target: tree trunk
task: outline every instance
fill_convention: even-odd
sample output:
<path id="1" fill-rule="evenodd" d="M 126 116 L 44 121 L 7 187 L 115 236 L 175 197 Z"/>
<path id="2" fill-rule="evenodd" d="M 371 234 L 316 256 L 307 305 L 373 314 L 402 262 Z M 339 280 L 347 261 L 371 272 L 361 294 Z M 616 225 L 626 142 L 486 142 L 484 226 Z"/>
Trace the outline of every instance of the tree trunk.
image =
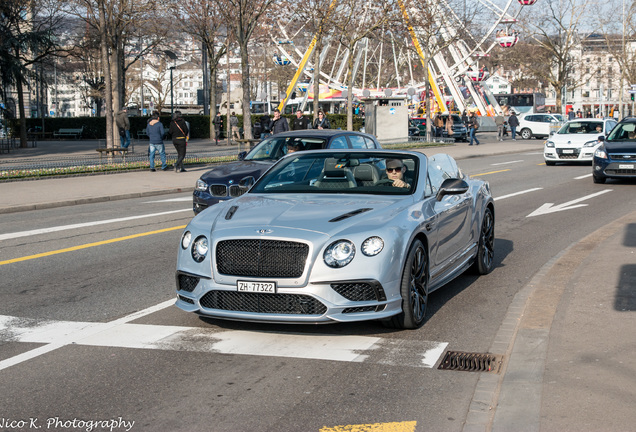
<path id="1" fill-rule="evenodd" d="M 114 147 L 113 124 L 113 115 L 112 108 L 113 104 L 112 91 L 112 84 L 109 64 L 109 60 L 107 44 L 108 35 L 107 32 L 106 23 L 105 0 L 99 0 L 98 6 L 99 10 L 99 27 L 101 43 L 101 50 L 102 72 L 104 74 L 105 86 L 105 102 L 104 106 L 106 122 L 106 146 L 110 148 Z"/>
<path id="2" fill-rule="evenodd" d="M 27 137 L 26 118 L 24 98 L 24 91 L 22 82 L 18 78 L 16 87 L 18 95 L 18 105 L 20 124 L 20 148 L 27 148 L 28 144 Z"/>
<path id="3" fill-rule="evenodd" d="M 252 127 L 250 107 L 249 66 L 249 59 L 247 41 L 240 44 L 242 77 L 241 78 L 243 99 L 242 100 L 243 121 L 244 137 L 246 139 L 253 139 L 252 131 Z"/>
<path id="4" fill-rule="evenodd" d="M 314 53 L 314 60 L 313 91 L 314 95 L 313 102 L 313 118 L 314 120 L 318 118 L 319 105 L 319 101 L 320 69 L 321 68 L 320 61 L 320 53 L 322 49 L 322 44 L 321 39 L 319 34 L 318 39 Z"/>

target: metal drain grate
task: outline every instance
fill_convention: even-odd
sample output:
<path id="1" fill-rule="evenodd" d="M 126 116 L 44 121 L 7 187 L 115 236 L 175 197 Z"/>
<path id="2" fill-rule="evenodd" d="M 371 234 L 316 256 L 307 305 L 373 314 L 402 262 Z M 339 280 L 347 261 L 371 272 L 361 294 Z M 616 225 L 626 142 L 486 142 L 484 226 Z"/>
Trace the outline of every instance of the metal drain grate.
<path id="1" fill-rule="evenodd" d="M 437 369 L 465 371 L 474 372 L 489 372 L 498 373 L 501 367 L 503 360 L 503 355 L 472 353 L 448 351 Z"/>

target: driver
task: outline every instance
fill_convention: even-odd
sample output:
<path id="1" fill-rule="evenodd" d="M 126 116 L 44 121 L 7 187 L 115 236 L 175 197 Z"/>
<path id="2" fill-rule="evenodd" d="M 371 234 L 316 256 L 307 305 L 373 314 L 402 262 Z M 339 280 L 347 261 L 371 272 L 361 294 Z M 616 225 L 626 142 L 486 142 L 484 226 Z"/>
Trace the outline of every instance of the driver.
<path id="1" fill-rule="evenodd" d="M 391 159 L 386 161 L 386 172 L 388 179 L 393 181 L 392 186 L 396 187 L 405 188 L 410 188 L 410 184 L 409 184 L 403 179 L 406 168 L 403 163 L 401 159 Z"/>

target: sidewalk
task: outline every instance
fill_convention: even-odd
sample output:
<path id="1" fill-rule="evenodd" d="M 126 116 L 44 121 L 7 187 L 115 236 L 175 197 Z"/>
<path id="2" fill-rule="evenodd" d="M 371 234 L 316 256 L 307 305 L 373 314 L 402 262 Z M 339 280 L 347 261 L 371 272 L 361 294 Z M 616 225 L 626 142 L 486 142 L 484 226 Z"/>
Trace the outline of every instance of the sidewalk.
<path id="1" fill-rule="evenodd" d="M 17 181 L 0 182 L 0 214 L 86 203 L 147 196 L 170 193 L 190 192 L 194 188 L 196 181 L 205 171 L 209 170 L 209 166 L 186 166 L 186 173 L 175 173 L 173 169 L 165 172 L 136 171 L 110 174 Z M 425 149 L 427 154 L 446 153 L 458 160 L 472 157 L 528 151 L 541 151 L 543 144 L 542 140 L 495 141 L 495 133 L 480 133 L 482 145 L 469 147 L 467 143 L 458 143 L 452 146 Z M 96 141 L 69 141 L 41 141 L 36 148 L 21 149 L 9 154 L 0 155 L 0 167 L 8 161 L 28 161 L 52 159 L 95 157 Z M 206 140 L 193 140 L 188 146 L 188 153 L 238 154 L 238 146 L 216 146 Z M 135 144 L 135 154 L 142 154 L 146 151 L 147 145 Z M 175 152 L 171 144 L 166 144 L 166 153 Z"/>

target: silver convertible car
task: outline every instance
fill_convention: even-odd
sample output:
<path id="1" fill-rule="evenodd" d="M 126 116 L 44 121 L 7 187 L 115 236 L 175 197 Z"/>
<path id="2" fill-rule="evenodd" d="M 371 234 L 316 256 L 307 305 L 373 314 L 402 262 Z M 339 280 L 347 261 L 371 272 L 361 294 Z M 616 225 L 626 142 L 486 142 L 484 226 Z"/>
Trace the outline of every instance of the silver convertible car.
<path id="1" fill-rule="evenodd" d="M 488 182 L 464 176 L 451 156 L 440 154 L 430 157 L 418 152 L 377 150 L 323 150 L 291 153 L 280 160 L 253 184 L 241 184 L 248 192 L 236 199 L 215 205 L 198 214 L 185 229 L 179 247 L 176 277 L 178 308 L 214 318 L 246 321 L 288 323 L 318 323 L 380 320 L 394 328 L 417 328 L 424 323 L 429 294 L 471 267 L 479 274 L 489 274 L 494 264 L 494 205 Z"/>

